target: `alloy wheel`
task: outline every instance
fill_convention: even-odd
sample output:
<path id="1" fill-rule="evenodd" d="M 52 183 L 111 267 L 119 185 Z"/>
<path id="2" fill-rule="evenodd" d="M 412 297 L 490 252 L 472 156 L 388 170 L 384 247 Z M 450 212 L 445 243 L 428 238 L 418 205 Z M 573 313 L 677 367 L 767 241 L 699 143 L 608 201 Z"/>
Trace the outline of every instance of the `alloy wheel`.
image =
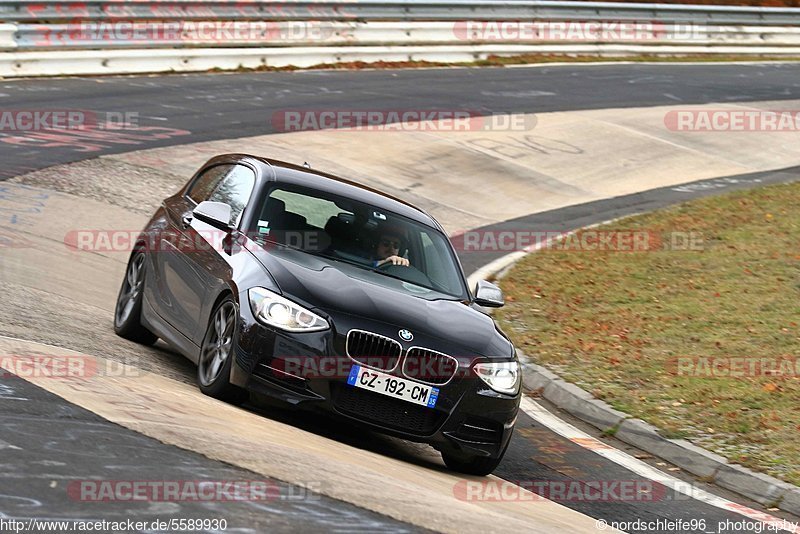
<path id="1" fill-rule="evenodd" d="M 140 252 L 130 261 L 128 267 L 123 285 L 118 298 L 115 318 L 117 325 L 122 325 L 128 321 L 139 297 L 143 285 L 144 265 L 145 255 Z"/>
<path id="2" fill-rule="evenodd" d="M 217 309 L 213 317 L 201 352 L 199 364 L 200 371 L 199 376 L 202 385 L 208 386 L 215 382 L 229 357 L 232 349 L 235 320 L 235 308 L 233 302 L 226 302 Z"/>

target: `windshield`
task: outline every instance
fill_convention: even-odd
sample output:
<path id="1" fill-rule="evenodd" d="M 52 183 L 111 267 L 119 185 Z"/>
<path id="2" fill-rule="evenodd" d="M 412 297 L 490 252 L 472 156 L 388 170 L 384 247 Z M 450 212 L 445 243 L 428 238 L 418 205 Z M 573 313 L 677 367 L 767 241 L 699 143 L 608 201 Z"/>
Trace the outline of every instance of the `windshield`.
<path id="1" fill-rule="evenodd" d="M 281 184 L 272 189 L 262 201 L 260 211 L 249 234 L 271 243 L 277 243 L 314 255 L 344 262 L 406 282 L 403 286 L 413 293 L 415 286 L 429 289 L 460 299 L 466 296 L 460 271 L 447 238 L 439 231 L 409 219 L 364 203 L 314 190 Z"/>

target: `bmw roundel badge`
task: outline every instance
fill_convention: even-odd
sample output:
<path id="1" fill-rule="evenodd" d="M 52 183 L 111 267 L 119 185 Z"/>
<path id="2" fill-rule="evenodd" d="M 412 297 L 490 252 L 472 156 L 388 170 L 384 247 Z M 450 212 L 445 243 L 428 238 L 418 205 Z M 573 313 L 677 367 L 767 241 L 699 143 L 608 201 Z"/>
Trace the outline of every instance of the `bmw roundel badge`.
<path id="1" fill-rule="evenodd" d="M 402 340 L 406 341 L 410 341 L 413 340 L 413 335 L 410 331 L 406 329 L 403 329 L 399 331 L 399 336 Z"/>

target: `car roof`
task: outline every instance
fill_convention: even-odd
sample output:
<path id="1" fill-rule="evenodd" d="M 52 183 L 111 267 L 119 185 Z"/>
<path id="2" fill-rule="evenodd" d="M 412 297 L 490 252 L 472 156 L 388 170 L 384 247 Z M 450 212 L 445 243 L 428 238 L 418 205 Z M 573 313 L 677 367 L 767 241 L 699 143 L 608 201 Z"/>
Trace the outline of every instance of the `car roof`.
<path id="1" fill-rule="evenodd" d="M 272 180 L 281 183 L 303 186 L 363 202 L 377 208 L 403 216 L 425 225 L 443 230 L 437 221 L 423 210 L 403 200 L 368 186 L 333 175 L 302 166 L 278 160 L 263 157 L 247 156 L 266 164 L 272 169 L 274 174 Z"/>

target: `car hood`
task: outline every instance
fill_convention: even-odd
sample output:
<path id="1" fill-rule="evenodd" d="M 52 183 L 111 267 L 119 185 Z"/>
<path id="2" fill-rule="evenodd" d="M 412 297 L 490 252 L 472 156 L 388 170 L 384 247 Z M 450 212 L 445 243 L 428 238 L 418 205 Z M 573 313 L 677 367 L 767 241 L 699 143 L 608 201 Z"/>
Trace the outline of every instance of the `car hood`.
<path id="1" fill-rule="evenodd" d="M 391 325 L 399 329 L 409 329 L 417 335 L 440 339 L 469 353 L 490 357 L 508 358 L 514 353 L 511 344 L 498 329 L 491 318 L 461 301 L 441 299 L 431 300 L 413 295 L 402 289 L 402 281 L 340 262 L 331 261 L 297 251 L 281 249 L 272 251 L 258 250 L 253 253 L 267 270 L 285 296 L 307 307 L 330 313 L 339 312 Z"/>

